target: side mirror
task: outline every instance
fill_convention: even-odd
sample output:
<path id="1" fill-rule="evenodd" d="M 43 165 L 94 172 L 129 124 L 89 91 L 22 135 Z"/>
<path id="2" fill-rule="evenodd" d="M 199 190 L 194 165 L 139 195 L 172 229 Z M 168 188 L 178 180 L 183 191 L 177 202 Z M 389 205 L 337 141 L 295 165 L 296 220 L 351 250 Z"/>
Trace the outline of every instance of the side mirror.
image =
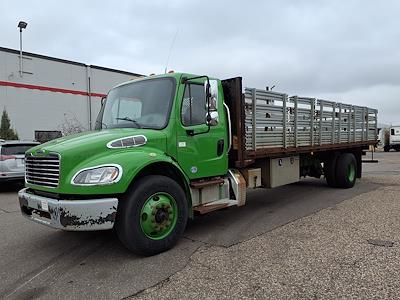
<path id="1" fill-rule="evenodd" d="M 102 97 L 101 100 L 101 107 L 96 119 L 95 126 L 95 130 L 101 130 L 105 124 L 102 123 L 102 120 L 105 107 L 106 97 Z"/>
<path id="2" fill-rule="evenodd" d="M 218 84 L 217 80 L 209 80 L 209 85 L 207 81 L 204 83 L 206 98 L 207 109 L 208 107 L 210 111 L 216 111 L 218 107 Z"/>
<path id="3" fill-rule="evenodd" d="M 207 113 L 206 118 L 206 124 L 210 126 L 214 126 L 218 125 L 219 121 L 219 116 L 217 111 L 212 111 L 209 113 Z"/>

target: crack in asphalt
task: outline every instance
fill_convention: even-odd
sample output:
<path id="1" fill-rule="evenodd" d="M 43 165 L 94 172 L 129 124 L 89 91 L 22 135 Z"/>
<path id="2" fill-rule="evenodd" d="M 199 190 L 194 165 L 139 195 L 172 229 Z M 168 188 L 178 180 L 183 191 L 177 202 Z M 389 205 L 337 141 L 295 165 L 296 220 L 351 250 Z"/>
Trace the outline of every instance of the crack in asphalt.
<path id="1" fill-rule="evenodd" d="M 187 263 L 180 268 L 180 269 L 175 272 L 174 272 L 164 279 L 148 287 L 141 289 L 138 291 L 132 294 L 125 297 L 121 298 L 121 300 L 128 299 L 132 299 L 139 296 L 146 291 L 150 289 L 154 289 L 157 290 L 161 288 L 162 288 L 165 283 L 169 282 L 171 277 L 180 272 L 185 268 L 192 262 L 192 256 L 198 252 L 200 248 L 206 248 L 214 246 L 212 245 L 207 245 L 207 243 L 201 241 L 183 236 L 182 239 L 185 239 L 194 242 L 200 243 L 200 244 L 192 253 L 188 258 Z"/>
<path id="2" fill-rule="evenodd" d="M 98 237 L 94 237 L 90 239 L 88 245 L 90 245 L 86 251 L 74 258 L 73 259 L 73 255 L 76 250 L 82 249 L 82 245 L 79 244 L 67 250 L 56 256 L 50 260 L 46 263 L 40 266 L 13 283 L 9 284 L 0 295 L 0 298 L 9 298 L 31 282 L 38 277 L 47 271 L 51 270 L 57 263 L 63 263 L 63 258 L 70 256 L 72 257 L 72 261 L 66 264 L 68 265 L 62 268 L 62 272 L 57 272 L 58 276 L 53 276 L 48 284 L 54 283 L 55 281 L 85 258 L 95 253 L 105 246 L 109 241 L 102 242 L 99 246 L 98 243 L 92 244 Z"/>
<path id="3" fill-rule="evenodd" d="M 4 209 L 1 209 L 0 207 L 0 211 L 1 211 L 8 214 L 16 213 L 20 213 L 20 210 L 16 210 L 8 211 Z"/>

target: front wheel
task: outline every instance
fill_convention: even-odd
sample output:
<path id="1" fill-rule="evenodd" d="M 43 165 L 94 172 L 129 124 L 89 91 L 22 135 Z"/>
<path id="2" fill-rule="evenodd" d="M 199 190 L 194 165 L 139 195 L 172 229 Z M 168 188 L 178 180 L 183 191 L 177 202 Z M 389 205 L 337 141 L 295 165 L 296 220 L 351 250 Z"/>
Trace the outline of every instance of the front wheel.
<path id="1" fill-rule="evenodd" d="M 121 200 L 117 215 L 116 225 L 116 231 L 119 238 L 124 245 L 130 250 L 137 254 L 148 256 L 156 254 L 167 250 L 173 247 L 183 233 L 185 229 L 188 217 L 188 204 L 184 192 L 178 183 L 167 177 L 158 175 L 142 177 L 132 186 Z"/>

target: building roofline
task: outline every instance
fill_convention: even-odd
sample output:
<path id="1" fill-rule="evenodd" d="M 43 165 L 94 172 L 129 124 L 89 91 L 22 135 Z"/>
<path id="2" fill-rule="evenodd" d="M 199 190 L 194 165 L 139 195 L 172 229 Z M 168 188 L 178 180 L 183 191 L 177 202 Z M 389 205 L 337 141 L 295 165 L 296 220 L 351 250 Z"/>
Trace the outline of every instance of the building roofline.
<path id="1" fill-rule="evenodd" d="M 129 75 L 136 76 L 144 76 L 144 75 L 136 73 L 120 70 L 94 65 L 89 65 L 82 63 L 74 61 L 58 58 L 39 54 L 28 52 L 23 51 L 22 53 L 23 55 L 42 59 L 54 61 L 62 63 L 70 64 L 85 67 L 89 67 L 95 69 L 101 70 Z M 0 52 L 6 52 L 15 54 L 19 54 L 21 52 L 18 50 L 12 49 L 10 48 L 0 47 Z"/>
<path id="2" fill-rule="evenodd" d="M 138 77 L 142 77 L 146 75 L 135 73 L 134 73 L 126 71 L 114 69 L 106 67 L 103 67 L 95 65 L 90 65 L 88 66 L 92 69 L 96 69 L 106 71 L 115 72 L 127 75 L 137 76 Z"/>

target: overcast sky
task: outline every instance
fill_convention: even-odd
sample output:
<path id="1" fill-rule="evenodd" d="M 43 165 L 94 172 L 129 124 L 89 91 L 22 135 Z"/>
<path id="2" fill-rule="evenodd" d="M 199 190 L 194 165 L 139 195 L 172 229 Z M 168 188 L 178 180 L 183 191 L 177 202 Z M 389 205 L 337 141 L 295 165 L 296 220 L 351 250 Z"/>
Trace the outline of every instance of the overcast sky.
<path id="1" fill-rule="evenodd" d="M 293 95 L 319 97 L 378 108 L 380 123 L 400 123 L 400 1 L 299 1 L 180 1 L 176 0 L 160 1 L 84 1 L 80 0 L 56 1 L 20 1 L 0 0 L 0 46 L 19 49 L 18 20 L 28 21 L 28 26 L 23 35 L 25 51 L 144 74 L 163 73 L 174 36 L 176 40 L 172 47 L 168 68 L 179 71 L 211 75 L 220 78 L 242 76 L 246 86 L 262 88 L 276 84 L 275 89 Z"/>

